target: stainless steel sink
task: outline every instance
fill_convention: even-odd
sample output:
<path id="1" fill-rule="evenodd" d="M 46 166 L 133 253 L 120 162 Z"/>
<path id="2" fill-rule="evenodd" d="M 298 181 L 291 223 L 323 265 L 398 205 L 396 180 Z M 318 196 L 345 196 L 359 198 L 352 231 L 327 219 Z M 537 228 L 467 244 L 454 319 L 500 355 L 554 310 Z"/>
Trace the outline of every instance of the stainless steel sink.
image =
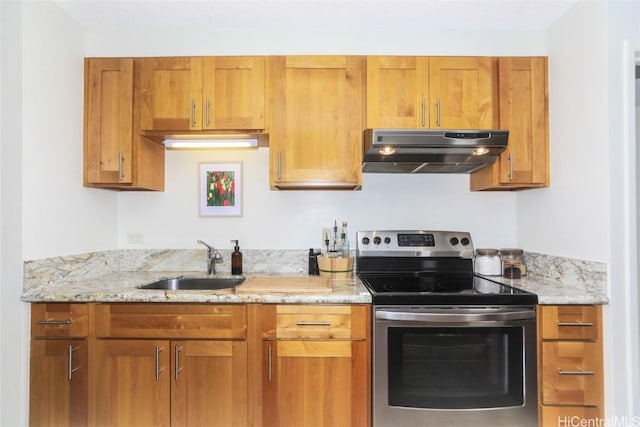
<path id="1" fill-rule="evenodd" d="M 173 278 L 163 279 L 147 284 L 139 286 L 138 288 L 143 289 L 177 290 L 217 290 L 231 288 L 239 285 L 245 281 L 246 277 L 221 277 L 193 278 L 179 277 L 177 278 Z"/>

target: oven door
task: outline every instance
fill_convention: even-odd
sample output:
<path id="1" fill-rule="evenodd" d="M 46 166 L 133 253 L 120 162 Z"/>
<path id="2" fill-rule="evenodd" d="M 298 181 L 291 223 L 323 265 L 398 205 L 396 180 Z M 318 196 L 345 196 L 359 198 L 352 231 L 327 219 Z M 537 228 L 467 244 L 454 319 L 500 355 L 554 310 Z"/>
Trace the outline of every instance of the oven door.
<path id="1" fill-rule="evenodd" d="M 536 346 L 535 307 L 441 307 L 377 306 L 375 315 L 374 360 L 374 426 L 490 426 L 533 427 L 537 425 Z"/>

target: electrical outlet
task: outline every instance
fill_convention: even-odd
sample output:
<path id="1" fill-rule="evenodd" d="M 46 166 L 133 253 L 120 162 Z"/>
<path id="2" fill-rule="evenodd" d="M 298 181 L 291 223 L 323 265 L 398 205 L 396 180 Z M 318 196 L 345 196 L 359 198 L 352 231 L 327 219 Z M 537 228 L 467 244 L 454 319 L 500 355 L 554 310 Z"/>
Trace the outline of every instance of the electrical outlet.
<path id="1" fill-rule="evenodd" d="M 127 243 L 130 244 L 143 244 L 144 242 L 144 234 L 142 233 L 131 233 L 127 234 Z"/>

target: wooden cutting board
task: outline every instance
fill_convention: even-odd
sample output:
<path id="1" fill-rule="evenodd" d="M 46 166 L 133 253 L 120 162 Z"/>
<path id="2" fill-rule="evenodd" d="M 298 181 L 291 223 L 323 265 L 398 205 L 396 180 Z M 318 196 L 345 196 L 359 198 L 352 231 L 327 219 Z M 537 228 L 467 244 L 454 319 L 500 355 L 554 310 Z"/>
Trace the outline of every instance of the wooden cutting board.
<path id="1" fill-rule="evenodd" d="M 332 287 L 330 277 L 294 277 L 272 276 L 257 276 L 248 278 L 245 282 L 236 288 L 236 293 L 253 293 L 257 292 L 270 293 L 328 293 L 332 292 Z"/>

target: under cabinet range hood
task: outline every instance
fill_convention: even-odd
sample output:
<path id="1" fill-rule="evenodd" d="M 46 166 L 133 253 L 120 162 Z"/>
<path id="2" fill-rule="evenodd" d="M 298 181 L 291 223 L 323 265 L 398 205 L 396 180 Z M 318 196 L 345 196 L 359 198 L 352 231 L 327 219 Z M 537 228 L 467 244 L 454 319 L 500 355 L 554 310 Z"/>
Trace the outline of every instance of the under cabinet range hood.
<path id="1" fill-rule="evenodd" d="M 494 163 L 507 146 L 509 130 L 448 130 L 426 129 L 366 129 L 364 135 L 363 173 L 471 173 Z"/>

